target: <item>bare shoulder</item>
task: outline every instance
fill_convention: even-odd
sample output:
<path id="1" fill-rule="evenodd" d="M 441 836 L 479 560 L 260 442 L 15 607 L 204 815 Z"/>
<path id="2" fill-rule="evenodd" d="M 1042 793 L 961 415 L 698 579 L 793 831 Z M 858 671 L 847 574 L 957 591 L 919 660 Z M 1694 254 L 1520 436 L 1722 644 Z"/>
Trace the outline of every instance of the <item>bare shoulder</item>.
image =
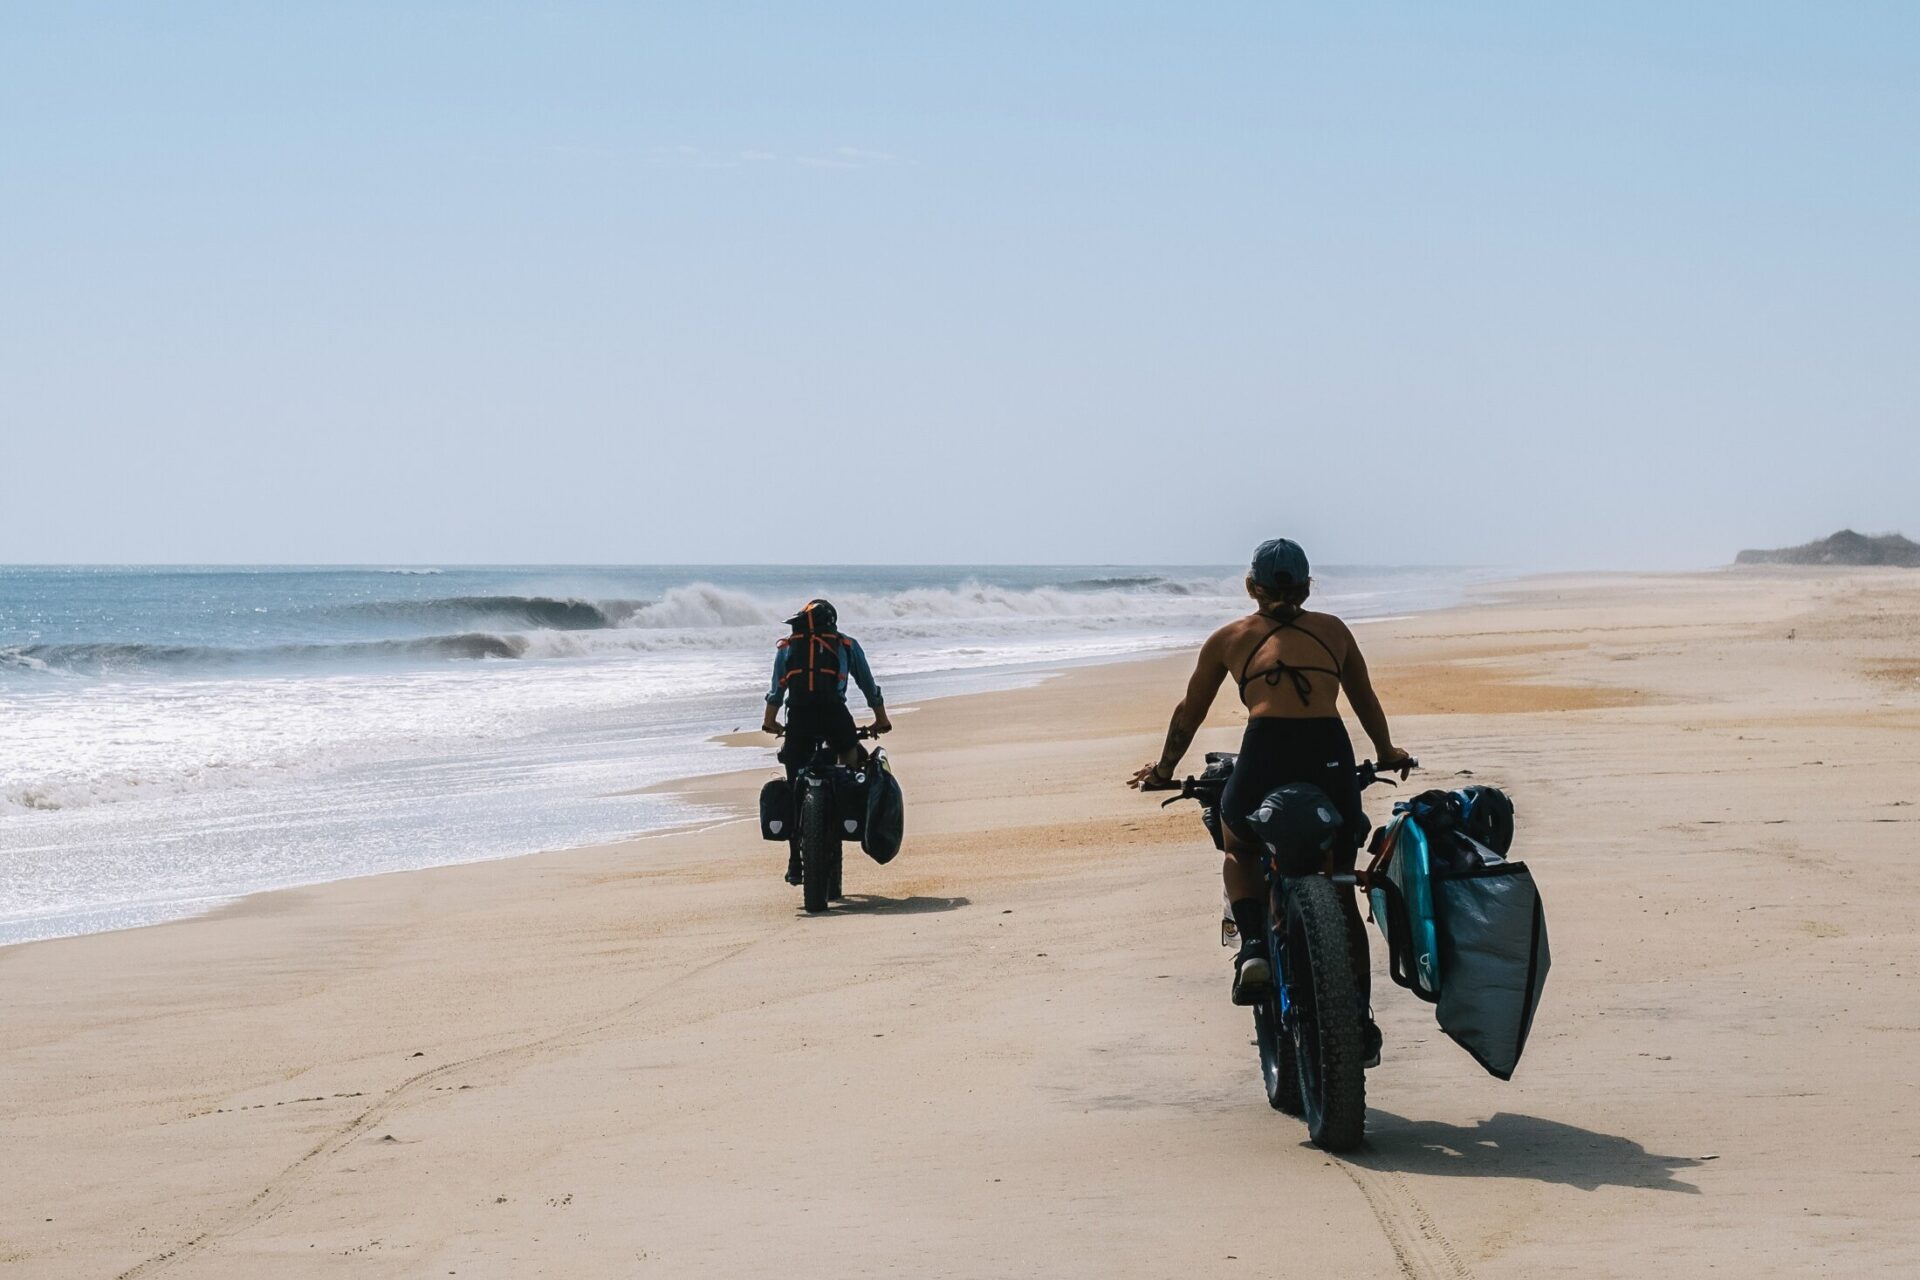
<path id="1" fill-rule="evenodd" d="M 1259 614 L 1249 614 L 1224 624 L 1213 632 L 1205 643 L 1208 649 L 1227 649 L 1242 641 L 1246 637 L 1253 626 L 1261 620 Z"/>
<path id="2" fill-rule="evenodd" d="M 1335 645 L 1350 648 L 1355 644 L 1353 633 L 1345 622 L 1334 614 L 1317 611 L 1303 611 L 1298 621 L 1307 625 L 1318 635 Z"/>

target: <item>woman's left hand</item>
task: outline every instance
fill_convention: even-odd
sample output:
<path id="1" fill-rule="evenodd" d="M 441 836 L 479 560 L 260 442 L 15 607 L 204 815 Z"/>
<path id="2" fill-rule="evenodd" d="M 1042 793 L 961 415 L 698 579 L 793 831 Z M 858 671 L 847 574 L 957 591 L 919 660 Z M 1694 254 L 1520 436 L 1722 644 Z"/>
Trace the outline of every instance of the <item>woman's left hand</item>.
<path id="1" fill-rule="evenodd" d="M 1142 791 L 1157 791 L 1178 789 L 1179 783 L 1172 778 L 1159 773 L 1157 761 L 1144 766 L 1129 779 L 1127 785 L 1132 788 Z"/>

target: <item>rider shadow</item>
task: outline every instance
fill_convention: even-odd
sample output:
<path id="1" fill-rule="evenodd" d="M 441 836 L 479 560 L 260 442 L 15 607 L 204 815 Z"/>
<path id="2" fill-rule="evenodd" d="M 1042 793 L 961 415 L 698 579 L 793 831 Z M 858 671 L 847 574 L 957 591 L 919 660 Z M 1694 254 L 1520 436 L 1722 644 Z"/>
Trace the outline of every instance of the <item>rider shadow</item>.
<path id="1" fill-rule="evenodd" d="M 970 905 L 971 900 L 963 896 L 952 897 L 915 895 L 904 898 L 895 898 L 870 894 L 850 894 L 835 904 L 836 910 L 849 914 L 871 914 L 880 915 L 933 913 L 951 911 Z"/>
<path id="2" fill-rule="evenodd" d="M 1514 1177 L 1565 1185 L 1585 1190 L 1616 1186 L 1700 1194 L 1699 1187 L 1674 1179 L 1674 1172 L 1704 1163 L 1697 1158 L 1654 1154 L 1629 1139 L 1527 1115 L 1499 1113 L 1470 1127 L 1431 1121 L 1410 1120 L 1388 1112 L 1369 1109 L 1366 1148 L 1347 1159 L 1358 1167 L 1429 1175 Z"/>

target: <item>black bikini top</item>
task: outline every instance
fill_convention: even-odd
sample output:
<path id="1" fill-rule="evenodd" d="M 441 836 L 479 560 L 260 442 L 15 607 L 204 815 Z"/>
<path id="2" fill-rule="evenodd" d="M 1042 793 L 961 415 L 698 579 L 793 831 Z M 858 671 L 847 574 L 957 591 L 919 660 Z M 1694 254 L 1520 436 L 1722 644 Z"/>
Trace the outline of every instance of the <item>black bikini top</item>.
<path id="1" fill-rule="evenodd" d="M 1312 688 L 1308 673 L 1320 673 L 1342 678 L 1341 663 L 1331 647 L 1314 632 L 1298 624 L 1297 613 L 1278 623 L 1250 652 L 1239 681 L 1241 696 L 1244 704 L 1246 686 L 1254 680 L 1263 678 L 1269 686 L 1277 686 L 1283 678 L 1290 679 L 1303 705 L 1310 704 Z M 1279 658 L 1272 667 L 1258 673 L 1250 671 L 1255 659 L 1269 641 L 1287 629 L 1299 631 L 1315 641 L 1336 664 L 1332 667 L 1294 665 Z"/>

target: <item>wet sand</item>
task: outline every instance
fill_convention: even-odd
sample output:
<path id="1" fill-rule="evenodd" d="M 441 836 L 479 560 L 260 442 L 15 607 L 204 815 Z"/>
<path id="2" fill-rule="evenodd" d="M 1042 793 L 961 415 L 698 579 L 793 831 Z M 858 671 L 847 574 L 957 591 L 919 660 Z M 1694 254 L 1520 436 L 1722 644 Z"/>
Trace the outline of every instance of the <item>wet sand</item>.
<path id="1" fill-rule="evenodd" d="M 1910 1206 L 1920 1198 L 1920 863 L 1920 574 L 1769 569 L 1712 574 L 1536 579 L 1466 608 L 1361 629 L 1396 735 L 1440 786 L 1461 771 L 1510 789 L 1550 921 L 1556 962 L 1527 1056 L 1510 1085 L 1490 1079 L 1434 1027 L 1429 1009 L 1375 977 L 1387 1061 L 1369 1076 L 1370 1141 L 1354 1159 L 1326 1157 L 1262 1100 L 1246 1014 L 1226 1003 L 1227 955 L 1217 946 L 1218 863 L 1189 805 L 1164 810 L 1120 785 L 1155 750 L 1187 663 L 1165 658 L 1069 672 L 1035 689 L 900 707 L 890 748 L 908 796 L 909 843 L 886 869 L 850 853 L 846 908 L 808 919 L 748 818 L 620 845 L 264 894 L 198 921 L 0 949 L 0 1275 L 36 1276 L 1050 1276 L 1378 1276 L 1905 1275 L 1920 1272 Z M 762 742 L 741 750 L 746 771 L 685 786 L 744 815 L 772 757 Z M 1238 712 L 1224 704 L 1194 754 L 1234 744 Z"/>

